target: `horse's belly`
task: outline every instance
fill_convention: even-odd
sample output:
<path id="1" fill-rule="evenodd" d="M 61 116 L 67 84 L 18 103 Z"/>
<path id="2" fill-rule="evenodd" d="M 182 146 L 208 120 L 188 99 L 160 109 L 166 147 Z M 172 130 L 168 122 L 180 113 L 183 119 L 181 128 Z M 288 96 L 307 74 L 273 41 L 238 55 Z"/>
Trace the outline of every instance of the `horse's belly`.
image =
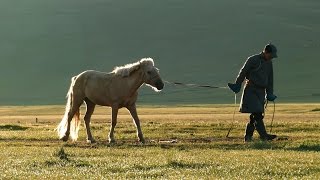
<path id="1" fill-rule="evenodd" d="M 100 99 L 93 100 L 94 103 L 101 106 L 111 106 L 111 102 L 100 100 L 102 99 Z"/>
<path id="2" fill-rule="evenodd" d="M 98 105 L 105 106 L 111 106 L 112 102 L 107 96 L 97 96 L 97 94 L 95 95 L 88 95 L 87 98 L 94 103 Z"/>
<path id="3" fill-rule="evenodd" d="M 106 106 L 110 106 L 111 105 L 111 101 L 110 97 L 106 95 L 106 93 L 98 89 L 92 88 L 86 88 L 85 94 L 86 98 L 87 98 L 94 103 L 98 105 Z"/>

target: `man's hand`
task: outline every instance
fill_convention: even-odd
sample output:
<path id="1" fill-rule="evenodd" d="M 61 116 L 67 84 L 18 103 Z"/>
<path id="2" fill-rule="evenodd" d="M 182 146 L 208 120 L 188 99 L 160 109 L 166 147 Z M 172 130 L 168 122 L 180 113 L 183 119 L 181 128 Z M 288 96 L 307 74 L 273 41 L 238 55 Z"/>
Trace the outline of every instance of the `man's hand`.
<path id="1" fill-rule="evenodd" d="M 268 101 L 275 101 L 276 98 L 277 100 L 277 96 L 273 94 L 267 94 L 267 97 L 266 97 Z"/>
<path id="2" fill-rule="evenodd" d="M 236 94 L 240 92 L 241 88 L 241 84 L 238 84 L 228 83 L 228 86 L 230 89 L 231 90 Z"/>

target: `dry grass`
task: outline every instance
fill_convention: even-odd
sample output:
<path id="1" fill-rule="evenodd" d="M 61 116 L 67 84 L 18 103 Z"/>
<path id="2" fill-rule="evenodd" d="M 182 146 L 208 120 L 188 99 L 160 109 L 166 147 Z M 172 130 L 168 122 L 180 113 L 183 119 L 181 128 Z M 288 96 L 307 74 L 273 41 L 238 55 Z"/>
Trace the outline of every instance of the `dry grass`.
<path id="1" fill-rule="evenodd" d="M 319 126 L 320 112 L 313 110 L 318 108 L 320 104 L 282 104 L 277 106 L 276 117 L 273 131 L 281 137 L 275 142 L 260 142 L 256 134 L 254 143 L 244 144 L 242 138 L 247 115 L 237 114 L 235 125 L 230 138 L 224 138 L 232 120 L 233 105 L 205 105 L 156 107 L 143 106 L 138 109 L 147 143 L 143 145 L 137 143 L 134 126 L 128 112 L 121 110 L 116 131 L 117 144 L 107 145 L 106 138 L 109 130 L 110 110 L 104 107 L 98 107 L 92 119 L 93 134 L 99 143 L 93 144 L 85 144 L 85 132 L 82 125 L 79 141 L 65 143 L 58 141 L 54 130 L 64 112 L 64 106 L 0 107 L 0 169 L 4 169 L 0 175 L 1 179 L 10 179 L 14 178 L 41 179 L 45 178 L 54 179 L 63 178 L 86 179 L 98 179 L 105 178 L 120 179 L 143 178 L 188 179 L 210 179 L 214 178 L 235 179 L 274 179 L 293 178 L 316 179 L 320 178 L 320 161 Z M 266 117 L 266 124 L 269 125 L 272 111 L 271 105 Z"/>

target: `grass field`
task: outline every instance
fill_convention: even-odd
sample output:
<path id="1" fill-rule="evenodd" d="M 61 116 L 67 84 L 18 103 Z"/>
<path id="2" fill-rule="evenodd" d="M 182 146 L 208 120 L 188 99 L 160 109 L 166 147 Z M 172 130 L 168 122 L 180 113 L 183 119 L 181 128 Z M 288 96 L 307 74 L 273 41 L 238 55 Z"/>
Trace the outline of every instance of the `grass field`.
<path id="1" fill-rule="evenodd" d="M 243 143 L 242 138 L 247 115 L 237 114 L 235 126 L 229 138 L 224 138 L 232 120 L 233 105 L 206 105 L 158 107 L 145 106 L 139 107 L 143 131 L 148 143 L 142 145 L 136 142 L 135 129 L 128 113 L 124 109 L 120 112 L 116 135 L 117 143 L 112 145 L 107 144 L 106 138 L 108 133 L 110 113 L 109 109 L 99 107 L 93 117 L 93 133 L 98 143 L 88 145 L 85 141 L 85 132 L 82 125 L 78 142 L 60 142 L 54 129 L 60 120 L 64 110 L 64 106 L 52 106 L 0 107 L 0 170 L 1 168 L 0 179 L 138 179 L 142 178 L 185 179 L 320 179 L 320 142 L 319 123 L 320 113 L 319 104 L 280 104 L 277 108 L 273 132 L 281 137 L 275 142 L 261 142 L 255 133 L 255 141 L 247 144 Z M 267 111 L 266 124 L 270 124 L 272 110 Z"/>

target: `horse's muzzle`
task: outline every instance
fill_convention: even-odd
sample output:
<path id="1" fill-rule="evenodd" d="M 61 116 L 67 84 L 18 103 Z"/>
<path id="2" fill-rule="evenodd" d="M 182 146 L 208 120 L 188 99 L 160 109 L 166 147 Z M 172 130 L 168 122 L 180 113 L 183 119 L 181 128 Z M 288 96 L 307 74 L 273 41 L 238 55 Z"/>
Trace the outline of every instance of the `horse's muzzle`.
<path id="1" fill-rule="evenodd" d="M 162 90 L 164 87 L 164 83 L 160 80 L 158 80 L 155 84 L 155 85 L 157 89 L 158 90 Z"/>

